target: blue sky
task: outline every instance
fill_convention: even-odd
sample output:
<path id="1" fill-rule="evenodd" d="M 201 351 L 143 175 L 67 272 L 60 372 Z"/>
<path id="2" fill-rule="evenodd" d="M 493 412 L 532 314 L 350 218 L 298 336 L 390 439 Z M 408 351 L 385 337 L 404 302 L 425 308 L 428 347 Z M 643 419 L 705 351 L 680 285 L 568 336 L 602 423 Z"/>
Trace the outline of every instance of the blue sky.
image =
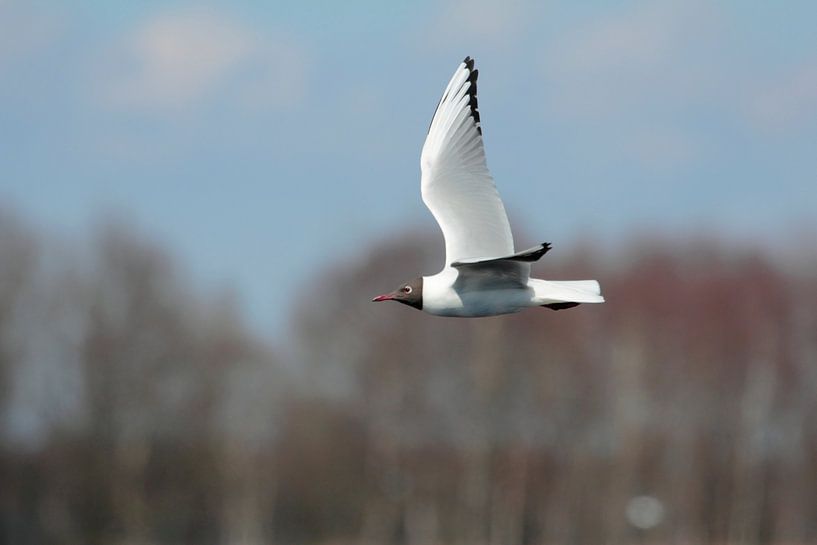
<path id="1" fill-rule="evenodd" d="M 375 2 L 126 2 L 76 1 L 71 3 L 0 0 L 0 201 L 52 232 L 84 235 L 106 215 L 120 216 L 171 247 L 199 285 L 233 285 L 260 331 L 279 332 L 296 293 L 326 265 L 363 254 L 377 241 L 396 239 L 408 229 L 437 229 L 419 197 L 419 152 L 433 108 L 454 67 L 466 55 L 475 56 L 480 73 L 480 101 L 488 161 L 516 229 L 527 241 L 550 240 L 558 247 L 580 236 L 621 240 L 646 228 L 673 235 L 713 231 L 724 237 L 777 244 L 800 228 L 814 229 L 817 192 L 817 3 L 792 1 L 784 3 L 676 1 L 650 2 Z M 386 279 L 373 293 L 403 279 Z"/>

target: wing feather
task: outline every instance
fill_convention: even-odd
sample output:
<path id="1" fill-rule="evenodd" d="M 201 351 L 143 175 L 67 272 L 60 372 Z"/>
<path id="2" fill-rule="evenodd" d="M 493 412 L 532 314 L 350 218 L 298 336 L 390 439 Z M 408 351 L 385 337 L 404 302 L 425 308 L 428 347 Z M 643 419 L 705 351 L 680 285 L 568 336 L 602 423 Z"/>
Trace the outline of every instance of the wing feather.
<path id="1" fill-rule="evenodd" d="M 476 92 L 478 71 L 474 69 L 474 61 L 468 56 L 456 70 L 444 91 L 431 122 L 421 156 L 421 188 L 423 200 L 439 224 L 445 238 L 446 252 L 446 266 L 463 259 L 482 258 L 513 254 L 514 250 L 512 235 L 506 212 L 486 163 Z"/>

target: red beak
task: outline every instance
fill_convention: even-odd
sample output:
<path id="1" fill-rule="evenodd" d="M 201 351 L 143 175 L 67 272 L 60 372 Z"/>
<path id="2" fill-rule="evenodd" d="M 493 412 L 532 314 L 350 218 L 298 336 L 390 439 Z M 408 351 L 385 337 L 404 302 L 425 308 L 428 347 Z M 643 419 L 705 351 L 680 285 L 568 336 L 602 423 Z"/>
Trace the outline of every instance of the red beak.
<path id="1" fill-rule="evenodd" d="M 371 302 L 380 302 L 385 301 L 392 300 L 395 298 L 390 294 L 382 294 L 384 295 L 379 295 L 373 298 Z"/>

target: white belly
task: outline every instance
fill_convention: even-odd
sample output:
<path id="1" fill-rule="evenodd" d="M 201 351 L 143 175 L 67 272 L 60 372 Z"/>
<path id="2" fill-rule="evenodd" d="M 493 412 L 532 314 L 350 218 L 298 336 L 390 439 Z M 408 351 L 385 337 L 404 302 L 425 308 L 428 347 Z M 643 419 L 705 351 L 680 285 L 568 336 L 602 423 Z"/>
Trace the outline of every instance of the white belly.
<path id="1" fill-rule="evenodd" d="M 422 310 L 431 314 L 442 316 L 471 317 L 489 316 L 514 313 L 518 312 L 533 305 L 532 300 L 532 289 L 509 289 L 460 293 L 455 292 L 452 288 L 443 293 L 438 293 L 431 297 L 424 293 Z"/>
<path id="2" fill-rule="evenodd" d="M 520 311 L 530 306 L 530 297 L 522 290 L 515 290 L 515 294 L 506 291 L 485 292 L 471 297 L 466 296 L 459 305 L 430 305 L 428 309 L 424 304 L 423 310 L 432 314 L 443 316 L 470 317 L 490 316 L 515 313 Z"/>

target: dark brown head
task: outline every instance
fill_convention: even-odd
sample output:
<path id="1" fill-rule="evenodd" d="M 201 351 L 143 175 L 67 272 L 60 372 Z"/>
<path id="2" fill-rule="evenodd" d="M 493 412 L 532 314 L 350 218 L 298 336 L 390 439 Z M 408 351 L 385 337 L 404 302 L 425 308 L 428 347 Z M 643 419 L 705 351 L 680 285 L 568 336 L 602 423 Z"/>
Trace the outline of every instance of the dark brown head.
<path id="1" fill-rule="evenodd" d="M 413 307 L 422 311 L 423 301 L 422 293 L 423 289 L 423 280 L 421 276 L 408 282 L 403 284 L 397 289 L 392 292 L 375 297 L 371 300 L 376 302 L 393 300 Z"/>

